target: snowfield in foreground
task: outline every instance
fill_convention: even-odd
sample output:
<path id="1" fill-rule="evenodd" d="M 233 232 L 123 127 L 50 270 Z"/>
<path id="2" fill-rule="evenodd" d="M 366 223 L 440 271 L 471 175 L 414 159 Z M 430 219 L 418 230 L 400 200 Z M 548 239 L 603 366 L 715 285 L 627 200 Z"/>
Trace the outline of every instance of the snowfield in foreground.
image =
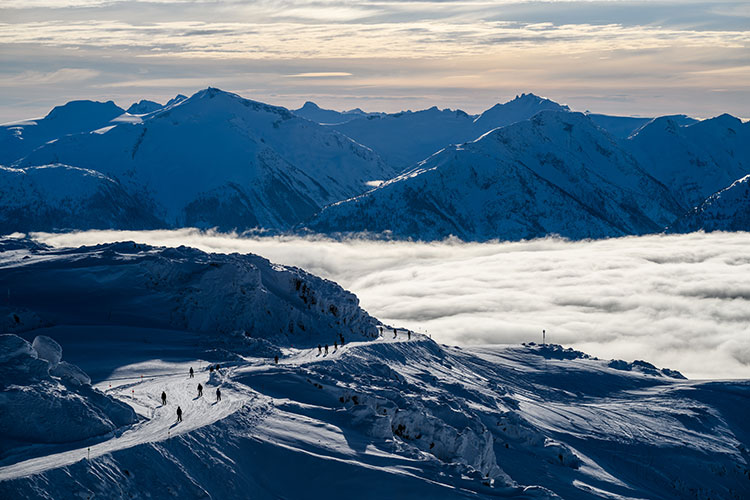
<path id="1" fill-rule="evenodd" d="M 132 419 L 110 418 L 115 428 L 57 440 L 28 437 L 11 442 L 4 425 L 0 431 L 0 496 L 4 498 L 565 498 L 747 498 L 750 493 L 749 451 L 750 382 L 744 381 L 688 381 L 678 373 L 642 361 L 603 360 L 552 344 L 460 348 L 438 344 L 424 335 L 382 324 L 360 309 L 354 296 L 333 284 L 296 269 L 274 265 L 256 256 L 206 254 L 189 248 L 167 249 L 125 243 L 55 250 L 22 239 L 4 240 L 0 263 L 0 283 L 14 288 L 3 311 L 4 331 L 0 363 L 5 385 L 0 396 L 4 418 L 25 421 L 27 408 L 8 404 L 8 396 L 47 384 L 63 387 L 44 393 L 50 402 L 74 399 L 85 407 L 104 401 Z M 43 418 L 28 418 L 29 428 L 43 419 L 50 435 L 70 428 L 70 417 L 52 405 Z M 34 298 L 23 286 L 51 276 L 59 286 Z M 111 307 L 115 297 L 131 311 Z M 176 422 L 176 407 L 183 409 L 183 422 Z M 56 370 L 65 358 L 68 370 Z M 30 376 L 21 367 L 37 367 Z M 196 323 L 196 310 L 207 320 Z"/>

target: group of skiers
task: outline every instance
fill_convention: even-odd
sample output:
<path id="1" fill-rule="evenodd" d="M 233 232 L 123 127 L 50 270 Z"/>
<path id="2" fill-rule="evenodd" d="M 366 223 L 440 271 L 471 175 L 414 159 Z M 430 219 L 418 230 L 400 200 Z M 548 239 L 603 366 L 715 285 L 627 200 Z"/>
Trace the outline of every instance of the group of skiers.
<path id="1" fill-rule="evenodd" d="M 339 341 L 342 348 L 345 344 L 345 339 L 343 335 L 339 333 L 339 339 L 333 342 L 334 352 L 338 351 Z M 329 350 L 329 344 L 323 344 L 325 345 L 318 344 L 318 355 L 324 354 L 328 356 Z M 181 422 L 183 413 L 181 407 L 177 406 L 177 422 Z M 208 366 L 210 374 L 215 370 L 218 372 L 220 368 L 219 364 Z M 203 386 L 199 383 L 197 387 L 198 391 L 198 398 L 203 397 Z M 163 406 L 166 406 L 167 398 L 166 392 L 162 392 L 161 398 Z M 220 388 L 217 387 L 216 392 L 216 401 L 221 402 L 221 393 Z M 189 378 L 194 378 L 194 371 L 192 367 L 189 368 Z M 393 327 L 393 339 L 397 338 L 397 329 Z M 274 364 L 278 364 L 279 360 L 278 355 L 274 355 Z M 407 334 L 409 341 L 411 338 L 411 331 L 407 330 Z M 382 327 L 378 327 L 382 336 Z"/>
<path id="2" fill-rule="evenodd" d="M 183 412 L 179 404 L 176 411 L 177 417 L 177 422 L 181 422 L 182 418 Z M 167 395 L 164 390 L 161 395 L 162 405 L 166 407 L 167 401 Z M 197 389 L 198 391 L 198 398 L 203 397 L 203 387 L 201 383 L 198 383 Z M 217 387 L 216 392 L 216 402 L 221 402 L 221 393 L 220 388 Z M 218 372 L 220 365 L 216 364 L 215 367 L 213 365 L 209 366 L 209 371 L 213 371 L 215 368 Z M 194 378 L 194 369 L 190 366 L 189 373 L 189 378 Z M 278 356 L 277 361 L 278 363 Z"/>
<path id="3" fill-rule="evenodd" d="M 334 350 L 335 353 L 338 349 L 339 341 L 342 348 L 345 344 L 345 338 L 343 334 L 339 334 L 339 340 L 334 342 L 333 344 Z M 318 347 L 318 355 L 325 353 L 326 356 L 329 352 L 329 348 L 328 344 L 323 345 L 319 344 Z"/>

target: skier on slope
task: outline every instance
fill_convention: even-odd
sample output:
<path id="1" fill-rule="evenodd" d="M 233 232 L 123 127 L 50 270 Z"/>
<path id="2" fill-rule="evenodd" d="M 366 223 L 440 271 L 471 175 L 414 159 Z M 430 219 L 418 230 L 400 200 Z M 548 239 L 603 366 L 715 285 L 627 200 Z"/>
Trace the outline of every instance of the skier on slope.
<path id="1" fill-rule="evenodd" d="M 161 397 L 163 406 L 167 405 L 166 404 L 167 398 L 167 396 L 165 392 L 162 392 Z"/>
<path id="2" fill-rule="evenodd" d="M 198 397 L 202 397 L 203 386 L 199 383 L 197 387 L 198 391 Z"/>
<path id="3" fill-rule="evenodd" d="M 189 372 L 189 378 L 194 378 L 194 371 L 192 367 L 190 367 Z"/>
<path id="4" fill-rule="evenodd" d="M 216 400 L 217 402 L 221 401 L 221 393 L 220 388 L 217 388 L 216 393 Z"/>
<path id="5" fill-rule="evenodd" d="M 179 405 L 176 411 L 177 415 L 177 422 L 181 422 L 182 420 L 182 411 Z"/>

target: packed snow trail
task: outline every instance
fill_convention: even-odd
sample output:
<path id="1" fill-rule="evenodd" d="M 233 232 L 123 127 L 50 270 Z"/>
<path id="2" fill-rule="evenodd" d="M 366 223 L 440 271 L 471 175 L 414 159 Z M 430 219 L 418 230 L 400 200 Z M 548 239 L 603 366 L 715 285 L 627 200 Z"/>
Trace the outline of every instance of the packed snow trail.
<path id="1" fill-rule="evenodd" d="M 118 379 L 119 385 L 110 389 L 108 380 L 96 385 L 98 388 L 129 404 L 145 419 L 107 440 L 94 445 L 31 459 L 0 468 L 0 481 L 37 474 L 47 470 L 72 464 L 85 458 L 92 459 L 112 452 L 146 443 L 162 441 L 213 423 L 230 415 L 259 396 L 251 391 L 234 387 L 230 380 L 230 375 L 234 368 L 223 368 L 218 375 L 207 370 L 195 372 L 195 378 L 188 378 L 189 367 L 187 364 L 179 374 L 126 380 Z M 176 410 L 179 405 L 183 410 L 183 422 L 176 423 Z M 203 384 L 203 397 L 197 398 L 197 383 Z M 221 387 L 222 400 L 217 403 L 215 393 L 217 387 Z M 167 393 L 167 405 L 162 407 L 161 400 L 162 391 Z"/>
<path id="2" fill-rule="evenodd" d="M 228 416 L 240 409 L 246 404 L 263 396 L 246 387 L 238 386 L 232 382 L 232 375 L 237 369 L 241 372 L 264 371 L 272 366 L 272 362 L 257 364 L 258 358 L 249 358 L 250 363 L 238 366 L 226 366 L 219 371 L 209 372 L 208 366 L 195 372 L 195 378 L 189 378 L 189 367 L 197 368 L 193 362 L 169 364 L 169 373 L 134 375 L 139 371 L 135 366 L 123 367 L 127 376 L 113 376 L 93 385 L 98 389 L 130 405 L 144 420 L 124 430 L 119 429 L 112 438 L 96 444 L 25 460 L 0 468 L 0 481 L 38 474 L 47 470 L 73 464 L 85 458 L 89 460 L 112 452 L 146 443 L 163 441 L 211 424 Z M 280 365 L 298 366 L 338 358 L 351 347 L 365 345 L 368 341 L 348 343 L 335 349 L 329 344 L 329 354 L 318 354 L 316 349 L 288 349 L 279 360 Z M 387 335 L 375 342 L 407 342 L 406 333 L 394 339 Z M 183 422 L 177 422 L 176 410 L 179 405 L 183 412 Z M 221 387 L 222 401 L 216 402 L 216 387 Z M 167 393 L 167 406 L 161 404 L 161 392 Z M 199 382 L 203 387 L 203 396 L 199 398 L 197 388 Z M 111 375 L 119 375 L 117 369 Z"/>

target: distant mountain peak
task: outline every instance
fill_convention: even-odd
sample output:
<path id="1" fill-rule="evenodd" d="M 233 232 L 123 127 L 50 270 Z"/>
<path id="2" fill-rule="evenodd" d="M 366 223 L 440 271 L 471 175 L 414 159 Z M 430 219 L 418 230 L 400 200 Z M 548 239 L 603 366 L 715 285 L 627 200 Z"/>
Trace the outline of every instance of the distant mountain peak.
<path id="1" fill-rule="evenodd" d="M 189 98 L 188 97 L 182 94 L 178 94 L 178 95 L 168 101 L 165 106 L 166 107 L 176 104 L 185 100 Z"/>
<path id="2" fill-rule="evenodd" d="M 300 109 L 313 111 L 311 110 L 319 110 L 322 108 L 315 103 L 311 101 L 306 101 Z"/>
<path id="3" fill-rule="evenodd" d="M 163 105 L 157 102 L 149 100 L 144 99 L 134 103 L 127 109 L 128 114 L 138 115 L 150 113 L 154 111 L 158 110 L 164 107 Z"/>
<path id="4" fill-rule="evenodd" d="M 52 120 L 58 120 L 62 119 L 67 120 L 81 117 L 85 118 L 86 115 L 95 114 L 98 116 L 105 115 L 113 118 L 126 112 L 111 100 L 105 102 L 86 100 L 74 100 L 63 105 L 54 107 L 46 116 L 45 119 Z"/>

